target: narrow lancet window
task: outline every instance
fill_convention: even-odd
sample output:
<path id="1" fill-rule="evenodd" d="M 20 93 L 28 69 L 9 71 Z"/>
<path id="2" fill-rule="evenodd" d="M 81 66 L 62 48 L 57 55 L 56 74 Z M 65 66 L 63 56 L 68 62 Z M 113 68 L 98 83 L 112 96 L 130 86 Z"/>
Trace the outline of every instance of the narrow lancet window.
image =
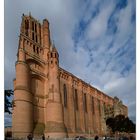
<path id="1" fill-rule="evenodd" d="M 92 97 L 92 110 L 93 114 L 95 114 L 94 103 L 94 97 Z"/>
<path id="2" fill-rule="evenodd" d="M 51 52 L 51 57 L 52 59 L 53 55 Z"/>
<path id="3" fill-rule="evenodd" d="M 37 47 L 37 54 L 39 54 L 39 47 Z"/>
<path id="4" fill-rule="evenodd" d="M 75 89 L 75 109 L 78 110 L 78 100 L 77 89 Z"/>
<path id="5" fill-rule="evenodd" d="M 33 50 L 35 53 L 35 45 L 33 45 Z"/>
<path id="6" fill-rule="evenodd" d="M 29 23 L 29 21 L 27 20 L 25 20 L 25 35 L 28 36 Z"/>
<path id="7" fill-rule="evenodd" d="M 85 112 L 87 112 L 87 103 L 86 94 L 84 94 L 83 97 L 83 107 Z"/>
<path id="8" fill-rule="evenodd" d="M 34 32 L 34 22 L 32 20 L 32 29 Z"/>
<path id="9" fill-rule="evenodd" d="M 37 26 L 35 22 L 35 32 L 37 32 Z"/>
<path id="10" fill-rule="evenodd" d="M 32 32 L 32 40 L 34 40 L 34 32 Z"/>
<path id="11" fill-rule="evenodd" d="M 98 105 L 99 115 L 101 115 L 101 111 L 100 104 L 100 100 L 98 98 Z"/>
<path id="12" fill-rule="evenodd" d="M 36 42 L 38 42 L 37 35 L 36 36 Z"/>
<path id="13" fill-rule="evenodd" d="M 63 85 L 64 95 L 64 107 L 67 107 L 67 91 L 66 84 Z"/>
<path id="14" fill-rule="evenodd" d="M 103 107 L 105 113 L 106 110 L 106 106 L 104 102 Z"/>

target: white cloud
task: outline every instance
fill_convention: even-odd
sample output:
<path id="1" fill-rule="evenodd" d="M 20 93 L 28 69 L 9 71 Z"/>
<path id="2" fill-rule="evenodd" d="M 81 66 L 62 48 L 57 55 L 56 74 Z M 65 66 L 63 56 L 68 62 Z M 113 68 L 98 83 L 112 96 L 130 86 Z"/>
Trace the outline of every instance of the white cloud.
<path id="1" fill-rule="evenodd" d="M 89 39 L 97 39 L 104 35 L 106 31 L 107 26 L 107 22 L 110 15 L 114 7 L 113 2 L 111 2 L 111 3 L 103 8 L 101 6 L 100 10 L 101 10 L 99 14 L 99 15 L 96 16 L 91 22 L 87 30 L 87 35 Z"/>
<path id="2" fill-rule="evenodd" d="M 129 2 L 125 9 L 122 9 L 119 14 L 118 16 L 119 16 L 118 22 L 117 26 L 118 24 L 118 30 L 117 39 L 116 37 L 117 44 L 119 44 L 125 41 L 131 34 L 132 30 L 134 30 L 134 27 L 130 24 L 132 24 L 131 22 L 132 10 L 132 6 Z"/>
<path id="3" fill-rule="evenodd" d="M 5 114 L 4 120 L 5 126 L 11 126 L 12 122 L 11 117 L 13 116 L 11 114 L 5 113 L 4 116 Z"/>

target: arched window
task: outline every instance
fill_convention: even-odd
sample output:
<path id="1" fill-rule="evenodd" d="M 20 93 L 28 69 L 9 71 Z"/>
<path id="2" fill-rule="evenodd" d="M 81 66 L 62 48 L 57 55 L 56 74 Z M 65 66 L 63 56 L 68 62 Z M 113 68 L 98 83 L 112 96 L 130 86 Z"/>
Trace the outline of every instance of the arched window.
<path id="1" fill-rule="evenodd" d="M 64 107 L 67 107 L 67 93 L 66 84 L 63 85 L 64 97 Z"/>

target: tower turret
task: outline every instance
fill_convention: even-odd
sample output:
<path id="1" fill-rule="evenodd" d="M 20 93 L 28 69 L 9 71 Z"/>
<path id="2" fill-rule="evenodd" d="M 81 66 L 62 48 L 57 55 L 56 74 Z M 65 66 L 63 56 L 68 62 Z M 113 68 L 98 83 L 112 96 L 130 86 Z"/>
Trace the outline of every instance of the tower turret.
<path id="1" fill-rule="evenodd" d="M 61 100 L 60 89 L 60 85 L 59 68 L 59 64 L 58 53 L 55 47 L 53 46 L 51 46 L 49 56 L 49 96 L 47 106 L 47 111 L 46 118 L 47 116 L 46 129 L 46 135 L 52 137 L 61 137 L 59 138 L 67 137 L 66 133 L 66 129 L 64 123 L 63 109 Z"/>
<path id="2" fill-rule="evenodd" d="M 21 35 L 20 37 L 19 46 L 17 58 L 16 67 L 16 78 L 14 81 L 14 101 L 15 107 L 13 108 L 12 123 L 12 127 L 13 137 L 16 138 L 24 138 L 28 135 L 26 134 L 32 133 L 33 127 L 33 102 L 32 98 L 33 98 L 30 88 L 30 69 L 26 62 L 25 50 L 25 46 L 23 37 Z"/>
<path id="3" fill-rule="evenodd" d="M 47 19 L 44 19 L 43 22 L 43 39 L 44 37 L 43 43 L 44 47 L 49 49 L 50 45 L 50 34 L 49 27 L 49 23 Z"/>
<path id="4" fill-rule="evenodd" d="M 43 22 L 43 29 L 42 27 L 43 31 L 43 40 L 44 54 L 44 58 L 46 58 L 50 48 L 50 36 L 49 23 L 47 19 L 44 19 Z"/>

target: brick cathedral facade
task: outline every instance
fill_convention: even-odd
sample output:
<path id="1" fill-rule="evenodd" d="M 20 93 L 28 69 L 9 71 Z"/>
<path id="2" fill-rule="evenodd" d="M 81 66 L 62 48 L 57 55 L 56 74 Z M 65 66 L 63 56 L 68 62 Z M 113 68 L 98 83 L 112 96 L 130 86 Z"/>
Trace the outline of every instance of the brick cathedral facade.
<path id="1" fill-rule="evenodd" d="M 23 15 L 22 20 L 20 31 L 19 44 L 17 56 L 16 67 L 16 78 L 14 81 L 14 104 L 12 118 L 12 132 L 14 138 L 19 138 L 26 137 L 28 134 L 33 133 L 35 137 L 45 134 L 45 136 L 56 137 L 74 137 L 78 135 L 91 136 L 99 135 L 103 135 L 107 134 L 108 130 L 105 122 L 106 118 L 120 114 L 127 116 L 128 112 L 127 106 L 123 105 L 121 101 L 117 97 L 113 98 L 105 94 L 101 91 L 93 87 L 82 80 L 78 78 L 69 72 L 63 69 L 59 65 L 59 55 L 54 45 L 52 45 L 50 37 L 49 23 L 45 18 L 42 24 L 30 15 L 29 16 Z"/>

